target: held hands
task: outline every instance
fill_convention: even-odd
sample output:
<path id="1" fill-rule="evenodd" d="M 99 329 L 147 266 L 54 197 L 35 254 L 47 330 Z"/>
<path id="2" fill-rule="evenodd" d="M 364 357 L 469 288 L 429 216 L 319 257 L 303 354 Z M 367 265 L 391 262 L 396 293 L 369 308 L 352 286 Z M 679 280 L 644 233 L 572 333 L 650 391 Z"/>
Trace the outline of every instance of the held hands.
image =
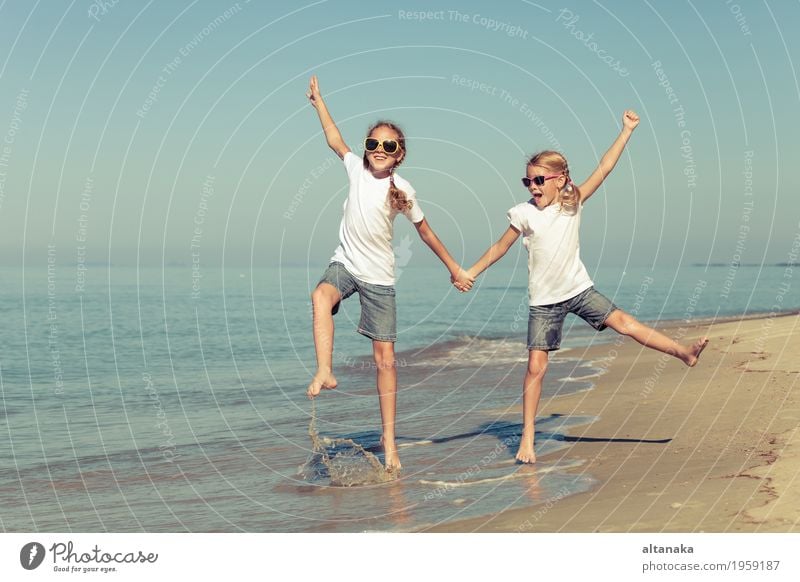
<path id="1" fill-rule="evenodd" d="M 322 97 L 319 90 L 317 75 L 313 75 L 310 79 L 309 88 L 306 95 L 310 102 L 313 107 L 317 108 L 322 101 Z"/>
<path id="2" fill-rule="evenodd" d="M 631 131 L 635 129 L 639 123 L 640 119 L 636 112 L 632 110 L 626 110 L 623 114 L 623 126 Z"/>
<path id="3" fill-rule="evenodd" d="M 470 272 L 460 268 L 456 274 L 451 274 L 451 283 L 462 293 L 470 290 L 474 284 L 475 278 Z"/>

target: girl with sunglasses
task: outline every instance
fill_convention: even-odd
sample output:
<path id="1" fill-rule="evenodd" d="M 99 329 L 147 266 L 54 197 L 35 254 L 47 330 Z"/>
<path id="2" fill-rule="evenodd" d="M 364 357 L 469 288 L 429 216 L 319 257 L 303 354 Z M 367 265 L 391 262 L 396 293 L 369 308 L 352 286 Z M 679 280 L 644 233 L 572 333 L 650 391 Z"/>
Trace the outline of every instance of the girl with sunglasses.
<path id="1" fill-rule="evenodd" d="M 343 160 L 350 186 L 339 231 L 340 242 L 326 271 L 312 294 L 314 338 L 317 362 L 317 371 L 306 392 L 311 399 L 323 389 L 336 389 L 337 381 L 332 372 L 332 358 L 334 329 L 333 316 L 338 310 L 340 301 L 355 293 L 360 294 L 361 316 L 357 331 L 372 340 L 382 425 L 382 442 L 387 470 L 400 469 L 400 464 L 395 442 L 395 421 L 397 380 L 394 349 L 396 338 L 396 314 L 394 280 L 393 219 L 401 213 L 414 224 L 420 237 L 442 261 L 461 290 L 468 290 L 473 282 L 454 260 L 428 224 L 418 203 L 412 185 L 394 172 L 406 155 L 405 137 L 398 126 L 382 120 L 371 127 L 364 142 L 365 153 L 360 160 L 348 147 L 331 117 L 320 93 L 317 78 L 312 76 L 307 96 L 317 112 L 329 147 Z"/>
<path id="2" fill-rule="evenodd" d="M 567 313 L 575 313 L 599 331 L 609 327 L 621 334 L 631 337 L 643 345 L 678 358 L 690 367 L 695 365 L 709 339 L 703 338 L 691 345 L 682 345 L 636 320 L 594 289 L 593 283 L 579 257 L 579 228 L 583 204 L 595 192 L 615 166 L 639 119 L 635 112 L 628 110 L 623 114 L 623 129 L 590 177 L 578 188 L 572 181 L 566 159 L 558 152 L 544 151 L 532 156 L 528 163 L 526 176 L 521 180 L 533 198 L 508 210 L 509 228 L 466 273 L 472 280 L 502 257 L 521 234 L 529 255 L 529 285 L 528 364 L 523 385 L 523 431 L 516 459 L 523 463 L 535 463 L 534 443 L 535 417 L 540 398 L 542 383 L 547 369 L 549 352 L 559 350 L 564 319 Z"/>

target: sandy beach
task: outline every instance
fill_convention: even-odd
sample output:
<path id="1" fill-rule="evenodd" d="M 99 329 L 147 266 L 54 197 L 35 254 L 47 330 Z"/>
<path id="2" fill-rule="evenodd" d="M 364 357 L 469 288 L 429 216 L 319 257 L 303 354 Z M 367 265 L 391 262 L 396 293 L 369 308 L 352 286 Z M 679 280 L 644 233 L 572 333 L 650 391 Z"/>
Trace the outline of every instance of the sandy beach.
<path id="1" fill-rule="evenodd" d="M 586 415 L 600 417 L 595 423 L 574 429 L 566 438 L 573 443 L 568 452 L 539 457 L 539 462 L 574 459 L 587 461 L 575 471 L 592 475 L 600 482 L 591 491 L 567 497 L 546 499 L 539 505 L 441 525 L 424 531 L 471 532 L 800 532 L 800 399 L 797 392 L 800 387 L 800 315 L 796 313 L 713 323 L 673 324 L 659 328 L 685 342 L 707 334 L 711 341 L 697 367 L 690 369 L 672 359 L 646 349 L 627 339 L 569 354 L 594 361 L 607 370 L 590 391 L 543 401 L 537 417 L 556 415 Z"/>

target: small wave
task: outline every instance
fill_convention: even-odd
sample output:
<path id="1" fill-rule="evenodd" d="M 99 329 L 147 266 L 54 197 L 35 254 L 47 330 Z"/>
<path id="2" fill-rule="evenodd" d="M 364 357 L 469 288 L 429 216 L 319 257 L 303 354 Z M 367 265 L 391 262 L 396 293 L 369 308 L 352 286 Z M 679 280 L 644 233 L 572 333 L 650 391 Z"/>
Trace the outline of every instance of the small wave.
<path id="1" fill-rule="evenodd" d="M 479 479 L 450 481 L 440 480 L 419 480 L 418 483 L 434 487 L 445 488 L 450 488 L 470 486 L 484 484 L 531 476 L 531 472 L 523 471 L 518 469 L 512 473 L 496 477 L 488 477 Z M 570 469 L 583 465 L 585 461 L 579 460 L 549 464 L 534 465 L 535 474 L 543 474 Z M 514 458 L 500 464 L 517 463 Z"/>
<path id="2" fill-rule="evenodd" d="M 343 438 L 331 438 L 318 435 L 316 427 L 316 401 L 312 400 L 311 418 L 308 431 L 312 444 L 312 454 L 303 466 L 298 468 L 298 475 L 307 480 L 312 481 L 326 477 L 332 486 L 348 487 L 379 484 L 396 479 L 399 473 L 387 470 L 376 457 L 351 439 Z"/>
<path id="3" fill-rule="evenodd" d="M 397 448 L 405 448 L 415 446 L 429 445 L 433 444 L 433 440 L 425 439 L 424 440 L 420 440 L 412 442 L 407 443 L 403 443 L 397 444 Z"/>
<path id="4" fill-rule="evenodd" d="M 568 376 L 560 378 L 556 381 L 561 382 L 583 382 L 592 380 L 598 378 L 607 373 L 607 368 L 590 367 L 591 372 L 587 374 L 579 376 Z"/>
<path id="5" fill-rule="evenodd" d="M 602 369 L 607 370 L 610 364 L 614 362 L 616 358 L 615 356 L 604 356 L 593 359 L 588 362 L 590 366 Z"/>
<path id="6" fill-rule="evenodd" d="M 413 366 L 423 367 L 453 365 L 477 367 L 490 363 L 494 365 L 514 364 L 527 362 L 528 356 L 523 342 L 508 338 L 490 339 L 461 336 L 457 345 L 449 347 L 438 353 L 432 353 L 427 357 L 415 362 Z"/>
<path id="7" fill-rule="evenodd" d="M 556 380 L 558 382 L 583 382 L 598 378 L 601 374 L 588 374 L 590 375 L 580 376 L 575 377 L 569 376 L 563 377 Z"/>

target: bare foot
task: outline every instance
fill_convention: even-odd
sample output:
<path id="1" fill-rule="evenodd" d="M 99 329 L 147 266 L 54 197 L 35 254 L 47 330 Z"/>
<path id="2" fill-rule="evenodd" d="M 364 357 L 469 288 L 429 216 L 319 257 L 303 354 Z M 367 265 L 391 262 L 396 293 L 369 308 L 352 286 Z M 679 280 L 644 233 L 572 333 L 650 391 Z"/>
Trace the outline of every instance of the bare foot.
<path id="1" fill-rule="evenodd" d="M 689 347 L 686 355 L 681 359 L 690 367 L 694 367 L 699 359 L 699 357 L 702 352 L 709 343 L 709 339 L 705 337 L 696 341 L 693 345 Z"/>
<path id="2" fill-rule="evenodd" d="M 394 472 L 398 471 L 402 468 L 395 443 L 394 439 L 389 440 L 385 440 L 383 436 L 379 439 L 384 451 L 385 468 L 387 472 Z"/>
<path id="3" fill-rule="evenodd" d="M 307 395 L 309 398 L 313 398 L 319 394 L 322 389 L 335 389 L 338 384 L 336 379 L 332 373 L 317 372 L 308 387 L 307 391 Z"/>
<path id="4" fill-rule="evenodd" d="M 516 455 L 516 460 L 522 463 L 528 464 L 532 464 L 536 462 L 536 456 L 534 451 L 533 438 L 526 438 L 523 434 L 519 449 Z"/>

